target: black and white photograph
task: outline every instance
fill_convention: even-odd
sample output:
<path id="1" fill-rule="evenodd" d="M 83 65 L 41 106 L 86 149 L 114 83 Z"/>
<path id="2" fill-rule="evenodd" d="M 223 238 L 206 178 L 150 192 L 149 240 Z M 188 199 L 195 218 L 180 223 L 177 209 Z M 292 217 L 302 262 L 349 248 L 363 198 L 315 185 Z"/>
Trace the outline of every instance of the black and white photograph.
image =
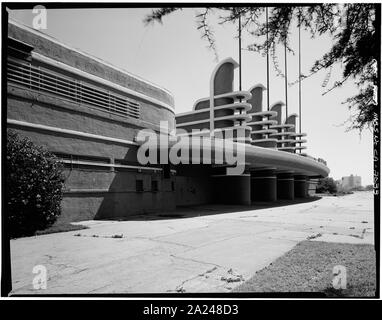
<path id="1" fill-rule="evenodd" d="M 2 201 L 1 220 L 2 252 L 1 277 L 2 299 L 65 297 L 225 298 L 242 299 L 251 298 L 334 299 L 379 298 L 380 156 L 380 102 L 381 4 L 348 2 L 276 3 L 207 3 L 91 2 L 29 3 L 2 2 L 2 140 Z M 163 315 L 171 318 L 186 314 L 238 315 L 241 307 L 233 302 L 217 300 L 207 306 L 190 304 L 188 308 L 148 305 L 138 312 L 145 316 Z"/>

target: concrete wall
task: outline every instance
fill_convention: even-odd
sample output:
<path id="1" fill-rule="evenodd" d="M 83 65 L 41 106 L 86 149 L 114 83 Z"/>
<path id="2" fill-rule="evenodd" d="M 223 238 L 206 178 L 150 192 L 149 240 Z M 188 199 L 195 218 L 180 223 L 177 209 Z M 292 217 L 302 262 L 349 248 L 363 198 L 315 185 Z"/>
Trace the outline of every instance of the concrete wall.
<path id="1" fill-rule="evenodd" d="M 308 191 L 307 191 L 309 196 L 314 196 L 316 194 L 316 190 L 318 183 L 318 179 L 308 179 L 307 181 L 307 185 Z"/>
<path id="2" fill-rule="evenodd" d="M 176 167 L 177 172 L 176 181 L 176 205 L 180 206 L 197 205 L 211 203 L 213 200 L 213 189 L 212 180 L 210 176 L 211 172 L 210 166 L 194 165 L 180 165 Z"/>
<path id="3" fill-rule="evenodd" d="M 138 102 L 140 106 L 140 114 L 139 119 L 130 118 L 95 109 L 94 107 L 40 91 L 35 91 L 8 81 L 7 92 L 7 128 L 14 130 L 22 136 L 29 137 L 33 142 L 66 159 L 75 159 L 70 163 L 65 164 L 65 191 L 62 203 L 62 214 L 58 221 L 76 221 L 92 219 L 123 217 L 155 211 L 170 211 L 175 209 L 175 179 L 173 175 L 167 176 L 160 170 L 141 169 L 136 156 L 138 146 L 133 143 L 125 143 L 62 132 L 61 130 L 70 130 L 85 134 L 95 135 L 103 137 L 133 141 L 139 130 L 146 128 L 158 130 L 160 120 L 168 120 L 171 130 L 174 126 L 175 120 L 174 112 L 154 102 L 130 95 L 125 96 Z M 91 74 L 146 95 L 173 106 L 172 96 L 165 91 L 159 88 L 100 62 L 72 49 L 45 38 L 34 32 L 9 23 L 9 36 L 32 45 L 36 52 Z M 82 81 L 92 81 L 50 66 L 32 59 L 31 63 Z M 143 180 L 143 191 L 137 191 L 136 180 Z M 135 168 L 117 168 L 114 164 L 135 166 Z M 152 189 L 152 180 L 158 181 L 158 191 Z M 114 90 L 101 84 L 91 83 L 103 89 Z M 86 166 L 84 161 L 90 162 Z M 51 128 L 50 132 L 46 127 Z"/>
<path id="4" fill-rule="evenodd" d="M 135 170 L 126 171 L 105 167 L 79 165 L 75 163 L 72 165 L 68 164 L 65 173 L 65 192 L 62 204 L 62 215 L 59 221 L 77 221 L 96 218 L 125 217 L 134 214 L 158 211 L 170 211 L 175 209 L 175 193 L 170 184 L 175 181 L 175 177 L 165 179 L 162 172 L 156 174 L 144 171 L 140 173 Z M 53 153 L 72 155 L 80 157 L 91 157 L 93 162 L 111 164 L 118 161 L 138 165 L 136 157 L 137 146 L 106 142 L 63 134 L 28 128 L 20 126 L 8 125 L 8 127 L 16 131 L 22 136 L 28 136 L 34 143 L 44 146 Z M 105 121 L 100 126 L 90 125 L 94 121 L 101 121 L 88 117 L 74 117 L 73 121 L 67 123 L 83 122 L 84 130 L 88 127 L 96 130 L 98 134 L 110 135 L 111 131 L 116 128 L 126 132 L 126 138 L 132 137 L 136 128 Z M 14 118 L 25 121 L 38 115 L 39 123 L 52 125 L 55 120 L 55 112 L 45 112 L 41 111 L 37 113 L 30 112 L 27 104 L 24 104 L 24 112 L 19 111 Z M 23 105 L 18 101 L 8 99 L 8 113 L 14 115 L 16 110 Z M 142 179 L 144 183 L 144 192 L 136 193 L 136 179 Z M 159 192 L 151 192 L 151 180 L 158 180 Z M 43 107 L 39 105 L 34 107 L 35 110 Z M 72 127 L 61 125 L 65 128 Z"/>
<path id="5" fill-rule="evenodd" d="M 206 177 L 198 177 L 180 176 L 176 176 L 176 205 L 179 206 L 198 205 L 210 203 L 212 202 L 211 184 L 211 180 L 208 176 Z"/>
<path id="6" fill-rule="evenodd" d="M 244 175 L 233 176 L 221 175 L 217 175 L 213 177 L 213 181 L 214 201 L 216 203 L 228 204 L 251 205 L 251 180 L 249 174 L 242 174 Z"/>
<path id="7" fill-rule="evenodd" d="M 43 38 L 40 32 L 22 26 L 12 22 L 8 24 L 8 36 L 26 43 L 34 47 L 34 52 L 38 53 L 56 60 L 78 69 L 120 85 L 134 90 L 160 100 L 170 105 L 174 106 L 174 100 L 171 94 L 164 90 L 156 86 L 150 84 L 124 72 L 90 57 L 77 50 L 70 48 L 55 41 L 47 36 Z"/>
<path id="8" fill-rule="evenodd" d="M 172 184 L 175 180 L 174 178 L 164 179 L 161 174 L 139 173 L 131 171 L 114 171 L 100 170 L 77 168 L 72 170 L 68 169 L 64 172 L 67 176 L 66 185 L 71 187 L 66 192 L 62 203 L 63 211 L 59 221 L 79 221 L 89 219 L 100 219 L 107 218 L 126 217 L 137 214 L 142 214 L 152 212 L 171 211 L 175 209 L 175 193 L 172 189 Z M 135 182 L 137 178 L 143 180 L 144 191 L 140 192 L 136 192 Z M 151 180 L 157 180 L 159 191 L 154 193 L 151 189 Z"/>

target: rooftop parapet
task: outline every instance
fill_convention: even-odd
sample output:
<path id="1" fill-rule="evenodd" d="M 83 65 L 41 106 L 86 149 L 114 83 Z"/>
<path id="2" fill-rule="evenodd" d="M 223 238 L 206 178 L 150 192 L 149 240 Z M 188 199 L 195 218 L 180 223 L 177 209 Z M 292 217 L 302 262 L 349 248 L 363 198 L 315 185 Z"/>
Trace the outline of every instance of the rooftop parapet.
<path id="1" fill-rule="evenodd" d="M 26 26 L 14 20 L 10 20 L 8 24 L 8 37 L 12 38 L 27 44 L 33 48 L 32 58 L 39 59 L 48 62 L 54 61 L 61 65 L 65 65 L 71 69 L 76 69 L 93 76 L 98 77 L 111 83 L 122 87 L 138 95 L 143 98 L 145 97 L 153 101 L 157 101 L 159 105 L 167 108 L 174 112 L 174 99 L 172 95 L 169 91 L 154 84 L 100 59 L 67 45 L 48 35 Z"/>

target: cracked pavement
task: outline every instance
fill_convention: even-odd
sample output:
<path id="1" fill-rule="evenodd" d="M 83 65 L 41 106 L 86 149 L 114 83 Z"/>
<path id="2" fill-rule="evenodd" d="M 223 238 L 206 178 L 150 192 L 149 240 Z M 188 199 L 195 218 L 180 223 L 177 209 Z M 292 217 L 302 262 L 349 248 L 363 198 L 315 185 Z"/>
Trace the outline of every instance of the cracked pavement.
<path id="1" fill-rule="evenodd" d="M 161 293 L 204 292 L 228 292 L 285 253 L 302 240 L 373 244 L 374 239 L 373 206 L 373 194 L 369 192 L 358 192 L 344 197 L 324 197 L 315 201 L 270 207 L 258 206 L 252 207 L 207 205 L 177 210 L 175 219 L 158 215 L 149 215 L 134 217 L 127 221 L 83 221 L 78 224 L 87 225 L 88 229 L 11 240 L 13 294 L 70 294 L 93 293 Z M 47 290 L 34 290 L 32 284 L 34 276 L 32 268 L 37 265 L 44 265 L 47 270 Z"/>

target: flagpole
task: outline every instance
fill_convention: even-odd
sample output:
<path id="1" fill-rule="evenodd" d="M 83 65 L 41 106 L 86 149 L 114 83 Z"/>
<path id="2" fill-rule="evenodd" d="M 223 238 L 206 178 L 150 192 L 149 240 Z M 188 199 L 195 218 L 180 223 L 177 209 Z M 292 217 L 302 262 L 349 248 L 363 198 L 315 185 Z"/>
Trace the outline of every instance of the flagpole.
<path id="1" fill-rule="evenodd" d="M 298 41 L 299 55 L 299 131 L 300 135 L 302 131 L 301 128 L 301 30 L 300 19 L 300 15 L 299 17 Z M 300 148 L 300 152 L 301 154 L 301 150 Z"/>
<path id="2" fill-rule="evenodd" d="M 268 40 L 269 42 L 269 38 L 268 31 L 269 33 L 268 26 L 268 7 L 266 7 L 266 46 L 267 60 L 266 58 L 267 66 L 267 109 L 269 112 L 270 106 L 270 94 L 269 77 L 269 45 Z"/>
<path id="3" fill-rule="evenodd" d="M 242 61 L 241 44 L 241 13 L 239 16 L 239 91 L 243 90 L 242 89 Z"/>
<path id="4" fill-rule="evenodd" d="M 285 44 L 284 48 L 285 52 L 284 51 L 285 55 L 285 95 L 286 113 L 286 120 L 288 117 L 288 85 L 287 68 L 287 49 L 286 38 L 285 40 Z"/>

